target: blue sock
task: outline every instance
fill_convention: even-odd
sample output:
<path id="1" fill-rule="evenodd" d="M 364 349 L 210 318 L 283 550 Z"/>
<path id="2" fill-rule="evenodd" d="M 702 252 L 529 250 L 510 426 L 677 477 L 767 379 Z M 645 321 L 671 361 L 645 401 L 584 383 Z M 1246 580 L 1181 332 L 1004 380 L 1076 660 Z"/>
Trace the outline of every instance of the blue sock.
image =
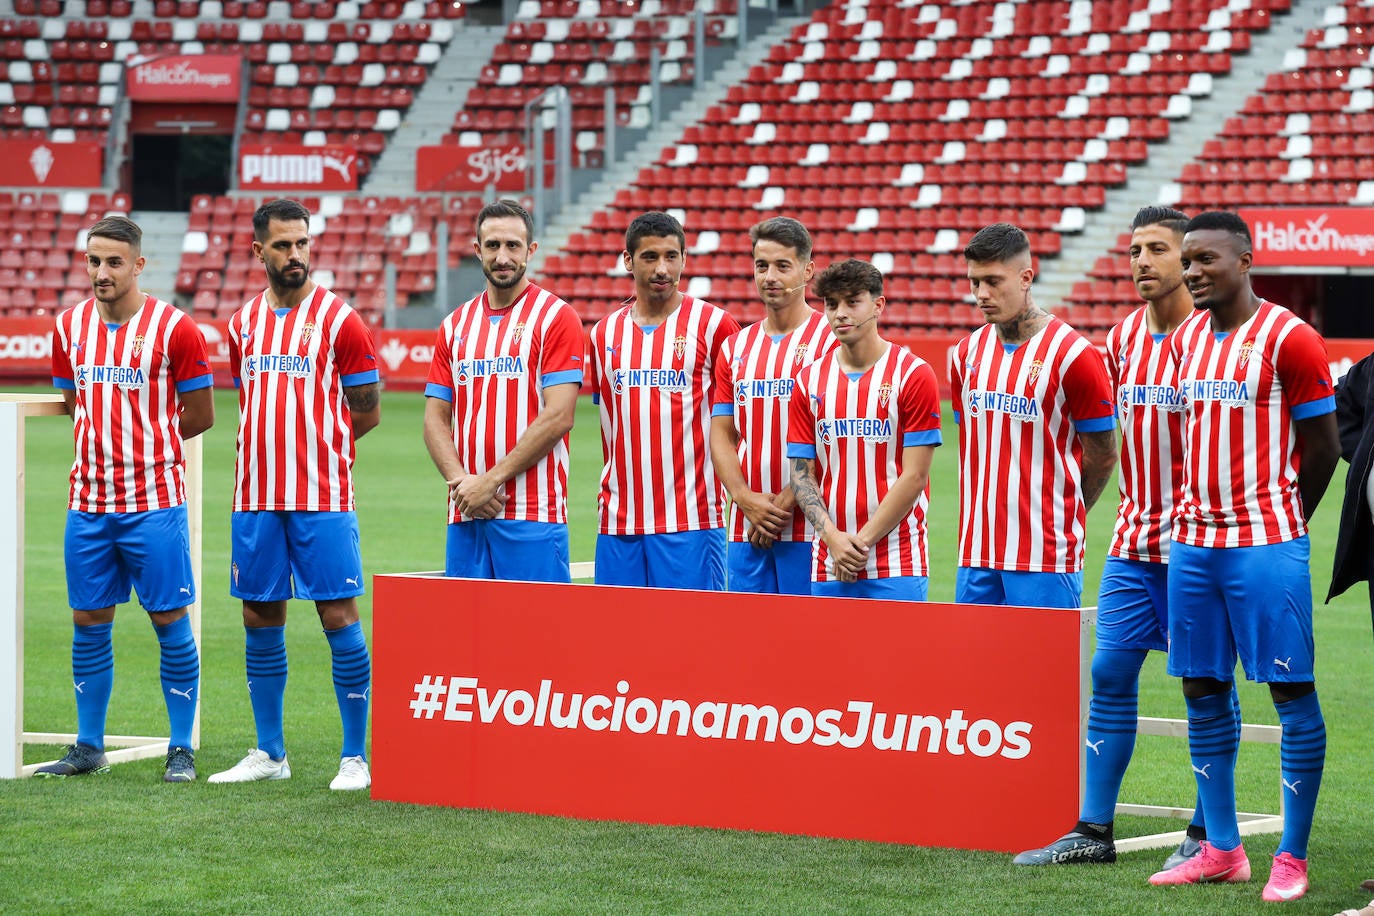
<path id="1" fill-rule="evenodd" d="M 114 665 L 111 622 L 86 626 L 74 625 L 71 659 L 77 714 L 77 743 L 103 750 L 106 719 L 113 682 Z"/>
<path id="2" fill-rule="evenodd" d="M 1198 698 L 1185 698 L 1188 715 L 1188 727 L 1191 762 L 1197 784 L 1200 805 L 1204 810 L 1209 842 L 1220 851 L 1234 850 L 1241 842 L 1236 812 L 1234 771 L 1239 744 L 1238 730 L 1236 726 L 1237 709 L 1233 688 L 1230 692 Z"/>
<path id="3" fill-rule="evenodd" d="M 1147 653 L 1140 649 L 1098 649 L 1093 656 L 1091 673 L 1093 688 L 1089 711 L 1085 752 L 1085 792 L 1079 820 L 1092 824 L 1112 824 L 1123 777 L 1133 753 L 1137 731 L 1139 673 Z"/>
<path id="4" fill-rule="evenodd" d="M 1313 693 L 1276 706 L 1282 730 L 1280 754 L 1282 787 L 1284 802 L 1284 829 L 1278 849 L 1278 853 L 1287 852 L 1299 859 L 1307 859 L 1307 850 L 1319 788 L 1322 779 L 1326 747 L 1326 729 L 1317 694 Z"/>
<path id="5" fill-rule="evenodd" d="M 283 704 L 288 670 L 284 626 L 255 628 L 246 626 L 246 671 L 251 704 L 257 732 L 258 747 L 274 759 L 282 759 L 285 755 L 283 731 Z"/>
<path id="6" fill-rule="evenodd" d="M 1195 805 L 1194 814 L 1190 822 L 1189 836 L 1193 836 L 1198 839 L 1205 839 L 1207 836 L 1205 824 L 1205 814 L 1202 806 L 1200 792 Z M 1233 686 L 1231 694 L 1237 749 L 1239 747 L 1242 724 L 1241 712 L 1238 692 Z"/>
<path id="7" fill-rule="evenodd" d="M 356 621 L 343 628 L 323 631 L 331 648 L 333 680 L 343 728 L 343 741 L 341 757 L 366 756 L 366 735 L 370 681 L 370 658 L 360 622 Z"/>
<path id="8" fill-rule="evenodd" d="M 200 674 L 199 656 L 193 635 L 189 614 L 169 624 L 154 627 L 160 646 L 160 676 L 170 724 L 169 747 L 191 748 L 191 738 L 196 708 L 196 691 Z"/>

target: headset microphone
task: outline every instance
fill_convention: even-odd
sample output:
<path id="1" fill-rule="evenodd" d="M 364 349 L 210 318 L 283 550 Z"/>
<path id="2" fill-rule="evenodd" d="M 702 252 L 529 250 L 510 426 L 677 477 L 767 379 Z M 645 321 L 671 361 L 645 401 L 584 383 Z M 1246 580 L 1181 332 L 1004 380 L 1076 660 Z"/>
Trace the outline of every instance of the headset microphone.
<path id="1" fill-rule="evenodd" d="M 798 290 L 806 287 L 807 283 L 804 282 L 796 286 L 784 288 L 783 292 L 789 294 Z"/>

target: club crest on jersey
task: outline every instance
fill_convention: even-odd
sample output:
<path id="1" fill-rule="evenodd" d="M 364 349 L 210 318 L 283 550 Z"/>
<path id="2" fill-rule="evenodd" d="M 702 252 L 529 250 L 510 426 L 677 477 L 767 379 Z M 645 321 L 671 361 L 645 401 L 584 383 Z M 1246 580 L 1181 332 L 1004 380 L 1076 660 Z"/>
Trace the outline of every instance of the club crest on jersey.
<path id="1" fill-rule="evenodd" d="M 301 342 L 302 346 L 309 346 L 315 327 L 313 322 L 308 321 L 302 326 L 301 335 Z"/>
<path id="2" fill-rule="evenodd" d="M 145 342 L 145 336 L 141 334 L 134 337 L 132 348 L 132 357 L 137 360 L 141 357 Z"/>
<path id="3" fill-rule="evenodd" d="M 525 323 L 522 322 L 515 325 L 512 330 L 511 340 L 513 344 L 518 345 L 522 338 L 525 327 Z"/>
<path id="4" fill-rule="evenodd" d="M 687 346 L 687 338 L 683 335 L 678 335 L 673 342 L 673 350 L 675 355 L 679 360 L 684 357 Z"/>
<path id="5" fill-rule="evenodd" d="M 1033 387 L 1036 383 L 1043 369 L 1043 361 L 1038 359 L 1030 365 L 1027 380 L 1028 387 Z"/>
<path id="6" fill-rule="evenodd" d="M 1245 369 L 1254 349 L 1254 338 L 1249 338 L 1240 346 L 1238 363 L 1240 368 Z"/>
<path id="7" fill-rule="evenodd" d="M 880 406 L 886 408 L 890 400 L 892 391 L 892 384 L 885 382 L 879 387 L 878 394 L 878 401 Z"/>
<path id="8" fill-rule="evenodd" d="M 794 366 L 800 366 L 804 364 L 809 351 L 809 344 L 803 342 L 796 345 L 794 351 L 793 362 Z"/>

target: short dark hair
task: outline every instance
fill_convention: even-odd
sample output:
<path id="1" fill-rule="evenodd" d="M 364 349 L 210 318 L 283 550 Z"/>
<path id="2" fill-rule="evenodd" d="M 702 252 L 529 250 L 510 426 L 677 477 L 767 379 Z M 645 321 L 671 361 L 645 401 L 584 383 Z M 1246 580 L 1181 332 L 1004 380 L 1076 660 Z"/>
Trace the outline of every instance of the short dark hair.
<path id="1" fill-rule="evenodd" d="M 533 230 L 534 226 L 531 214 L 515 200 L 507 199 L 500 199 L 484 205 L 474 219 L 474 232 L 480 238 L 481 225 L 487 220 L 508 217 L 515 217 L 520 219 L 525 223 L 527 245 L 533 238 Z"/>
<path id="2" fill-rule="evenodd" d="M 637 217 L 630 223 L 625 236 L 625 250 L 633 256 L 641 239 L 648 237 L 676 237 L 680 248 L 685 249 L 685 233 L 679 221 L 670 214 L 659 211 L 650 211 Z"/>
<path id="3" fill-rule="evenodd" d="M 816 276 L 812 285 L 813 293 L 825 301 L 841 298 L 851 298 L 861 292 L 867 291 L 875 298 L 883 295 L 883 275 L 871 262 L 850 258 L 829 265 Z"/>
<path id="4" fill-rule="evenodd" d="M 254 212 L 253 219 L 254 236 L 258 242 L 267 239 L 269 223 L 274 219 L 281 222 L 304 221 L 309 227 L 310 213 L 306 207 L 298 201 L 287 199 L 277 199 L 263 204 Z"/>
<path id="5" fill-rule="evenodd" d="M 130 219 L 124 216 L 113 215 L 102 218 L 87 230 L 87 238 L 98 237 L 110 239 L 128 244 L 135 257 L 141 253 L 141 243 L 142 231 L 140 227 Z"/>
<path id="6" fill-rule="evenodd" d="M 1173 208 L 1160 206 L 1147 206 L 1139 209 L 1132 220 L 1130 227 L 1132 231 L 1144 227 L 1154 225 L 1160 225 L 1181 236 L 1190 217 L 1181 211 Z"/>
<path id="7" fill-rule="evenodd" d="M 963 250 L 964 258 L 969 261 L 986 262 L 1007 262 L 1030 250 L 1029 239 L 1024 231 L 1013 224 L 1002 222 L 984 227 L 977 232 Z"/>
<path id="8" fill-rule="evenodd" d="M 1185 233 L 1202 230 L 1221 230 L 1229 233 L 1241 244 L 1241 252 L 1252 251 L 1253 242 L 1249 227 L 1239 215 L 1231 211 L 1206 211 L 1191 218 L 1184 228 Z"/>
<path id="9" fill-rule="evenodd" d="M 804 225 L 796 219 L 779 216 L 756 223 L 749 231 L 751 250 L 762 240 L 768 240 L 795 250 L 800 261 L 806 262 L 811 259 L 813 244 L 812 237 Z"/>

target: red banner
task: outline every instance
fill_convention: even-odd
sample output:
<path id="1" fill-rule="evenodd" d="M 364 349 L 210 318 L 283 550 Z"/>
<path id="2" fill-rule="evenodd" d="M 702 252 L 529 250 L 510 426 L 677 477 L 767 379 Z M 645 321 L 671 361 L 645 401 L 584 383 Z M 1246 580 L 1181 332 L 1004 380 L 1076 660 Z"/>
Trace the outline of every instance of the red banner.
<path id="1" fill-rule="evenodd" d="M 1060 832 L 1079 802 L 1081 614 L 1075 611 L 560 585 L 378 575 L 374 581 L 373 797 L 385 800 L 639 822 L 768 831 L 1008 852 L 1029 848 Z M 453 766 L 415 767 L 414 748 Z"/>
<path id="2" fill-rule="evenodd" d="M 133 65 L 127 76 L 128 95 L 131 101 L 171 102 L 176 101 L 237 103 L 240 99 L 242 66 L 241 57 L 234 55 L 191 55 L 161 57 Z"/>
<path id="3" fill-rule="evenodd" d="M 45 140 L 15 139 L 0 139 L 0 161 L 10 163 L 6 184 L 65 188 L 86 187 L 101 187 L 103 183 L 103 150 L 101 144 L 89 142 L 56 143 Z"/>
<path id="4" fill-rule="evenodd" d="M 341 145 L 308 146 L 300 145 L 264 145 L 246 144 L 240 147 L 239 162 L 240 190 L 356 190 L 358 185 L 357 161 L 358 155 L 355 149 Z"/>
<path id="5" fill-rule="evenodd" d="M 416 191 L 483 191 L 493 183 L 499 192 L 521 192 L 527 188 L 527 163 L 523 147 L 518 143 L 505 148 L 477 148 L 448 145 L 421 146 L 416 150 Z"/>
<path id="6" fill-rule="evenodd" d="M 1237 211 L 1250 227 L 1254 245 L 1254 259 L 1257 267 L 1307 266 L 1374 267 L 1374 208 L 1348 207 L 1326 208 L 1245 208 Z"/>

